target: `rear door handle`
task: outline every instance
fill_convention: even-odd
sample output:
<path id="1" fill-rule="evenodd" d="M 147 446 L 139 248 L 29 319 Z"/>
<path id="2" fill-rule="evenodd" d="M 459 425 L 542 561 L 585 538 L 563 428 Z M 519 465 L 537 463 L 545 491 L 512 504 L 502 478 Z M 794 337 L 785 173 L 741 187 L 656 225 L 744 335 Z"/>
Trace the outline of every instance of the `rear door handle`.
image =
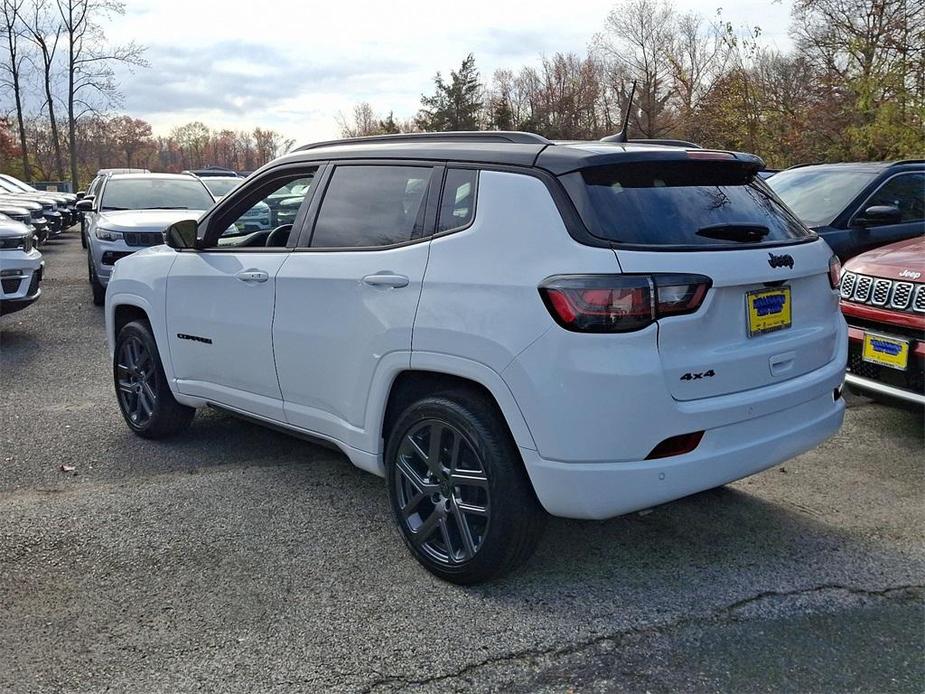
<path id="1" fill-rule="evenodd" d="M 264 271 L 253 269 L 241 271 L 235 274 L 235 278 L 246 283 L 261 283 L 266 282 L 269 278 L 269 274 Z"/>
<path id="2" fill-rule="evenodd" d="M 374 286 L 398 288 L 407 286 L 410 281 L 408 277 L 403 275 L 395 274 L 388 272 L 382 272 L 365 276 L 362 281 L 367 285 Z"/>

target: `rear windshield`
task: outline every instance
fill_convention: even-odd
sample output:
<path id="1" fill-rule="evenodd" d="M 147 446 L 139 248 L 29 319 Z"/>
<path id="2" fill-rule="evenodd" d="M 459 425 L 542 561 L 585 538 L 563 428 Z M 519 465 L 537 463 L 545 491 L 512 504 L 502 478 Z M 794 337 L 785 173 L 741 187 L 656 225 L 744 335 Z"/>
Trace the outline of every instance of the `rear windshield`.
<path id="1" fill-rule="evenodd" d="M 877 177 L 878 172 L 827 167 L 808 167 L 783 171 L 768 180 L 768 184 L 805 224 L 812 227 L 831 224 L 857 195 Z"/>
<path id="2" fill-rule="evenodd" d="M 724 162 L 686 162 L 660 161 L 591 168 L 561 177 L 563 182 L 590 231 L 600 238 L 620 244 L 651 246 L 741 246 L 747 244 L 778 244 L 816 238 L 768 190 L 752 171 Z"/>

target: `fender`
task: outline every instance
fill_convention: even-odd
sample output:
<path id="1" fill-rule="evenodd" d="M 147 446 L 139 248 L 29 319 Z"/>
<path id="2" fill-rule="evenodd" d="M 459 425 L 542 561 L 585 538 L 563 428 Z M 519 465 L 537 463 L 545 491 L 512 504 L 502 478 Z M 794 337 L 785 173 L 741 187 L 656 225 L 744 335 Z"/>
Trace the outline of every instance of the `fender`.
<path id="1" fill-rule="evenodd" d="M 411 368 L 415 370 L 430 371 L 456 376 L 474 381 L 485 387 L 495 399 L 518 446 L 527 449 L 536 450 L 536 445 L 531 432 L 511 390 L 501 376 L 496 371 L 481 363 L 463 358 L 440 353 L 414 350 L 411 356 Z M 387 395 L 387 390 L 384 395 L 374 401 L 381 410 L 377 421 L 382 422 Z"/>

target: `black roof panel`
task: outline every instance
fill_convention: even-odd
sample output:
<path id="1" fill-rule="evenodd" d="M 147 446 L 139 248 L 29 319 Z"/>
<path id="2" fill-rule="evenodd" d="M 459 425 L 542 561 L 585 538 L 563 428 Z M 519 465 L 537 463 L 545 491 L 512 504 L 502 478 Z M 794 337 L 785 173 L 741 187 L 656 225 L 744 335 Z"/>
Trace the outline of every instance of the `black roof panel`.
<path id="1" fill-rule="evenodd" d="M 367 160 L 404 160 L 453 161 L 466 163 L 504 165 L 524 167 L 536 166 L 558 175 L 586 167 L 645 160 L 675 160 L 688 157 L 687 151 L 698 146 L 679 146 L 649 142 L 634 142 L 620 143 L 593 141 L 553 142 L 531 133 L 485 132 L 466 133 L 426 133 L 397 136 L 382 136 L 325 142 L 305 146 L 275 161 L 273 165 L 301 162 Z M 763 162 L 753 155 L 732 153 L 736 158 L 763 167 Z"/>

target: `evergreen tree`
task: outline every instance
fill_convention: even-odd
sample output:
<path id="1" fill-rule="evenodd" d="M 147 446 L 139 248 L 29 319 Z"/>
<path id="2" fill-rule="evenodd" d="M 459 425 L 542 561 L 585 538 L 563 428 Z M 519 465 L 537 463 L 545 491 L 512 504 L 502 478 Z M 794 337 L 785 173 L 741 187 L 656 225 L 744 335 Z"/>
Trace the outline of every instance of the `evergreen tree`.
<path id="1" fill-rule="evenodd" d="M 425 131 L 454 131 L 479 129 L 479 118 L 482 108 L 481 93 L 482 89 L 473 54 L 469 54 L 463 61 L 458 71 L 451 71 L 449 83 L 444 80 L 439 72 L 434 78 L 435 92 L 432 96 L 422 96 L 421 101 L 422 107 L 416 120 L 418 127 Z"/>

